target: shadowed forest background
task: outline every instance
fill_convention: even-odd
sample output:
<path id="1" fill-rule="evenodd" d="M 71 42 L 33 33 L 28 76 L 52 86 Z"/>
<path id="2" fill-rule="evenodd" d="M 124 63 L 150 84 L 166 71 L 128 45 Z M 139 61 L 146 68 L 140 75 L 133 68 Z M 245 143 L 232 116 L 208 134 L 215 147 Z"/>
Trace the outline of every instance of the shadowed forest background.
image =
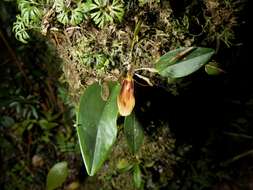
<path id="1" fill-rule="evenodd" d="M 61 10 L 50 1 L 36 0 L 1 0 L 0 5 L 0 157 L 0 190 L 28 189 L 35 190 L 46 189 L 50 169 L 58 162 L 67 163 L 66 176 L 57 189 L 73 190 L 78 189 L 90 190 L 95 189 L 150 189 L 189 190 L 253 190 L 253 92 L 251 67 L 249 21 L 249 4 L 247 0 L 216 0 L 194 1 L 183 0 L 115 1 L 118 7 L 114 8 L 112 1 L 107 1 L 109 9 L 96 7 L 89 12 L 82 3 L 87 1 L 54 1 L 65 7 Z M 123 119 L 119 117 L 117 139 L 107 159 L 97 174 L 91 177 L 87 175 L 83 161 L 76 131 L 76 109 L 83 91 L 91 84 L 109 79 L 120 80 L 125 69 L 125 63 L 132 59 L 137 67 L 151 67 L 154 62 L 167 52 L 176 48 L 195 46 L 213 48 L 215 53 L 210 61 L 219 72 L 215 75 L 208 75 L 203 68 L 186 77 L 172 80 L 161 78 L 155 74 L 142 71 L 138 74 L 146 76 L 155 85 L 151 87 L 134 75 L 136 104 L 135 113 L 143 127 L 144 139 L 137 158 L 130 154 L 123 132 Z M 139 163 L 141 180 L 132 175 L 133 167 L 130 163 Z M 103 12 L 115 10 L 121 10 L 115 14 L 110 13 L 111 18 L 103 20 Z M 139 22 L 140 26 L 138 36 L 135 29 Z M 29 16 L 21 12 L 30 9 Z M 101 10 L 100 16 L 91 16 Z M 136 40 L 134 46 L 129 42 Z"/>

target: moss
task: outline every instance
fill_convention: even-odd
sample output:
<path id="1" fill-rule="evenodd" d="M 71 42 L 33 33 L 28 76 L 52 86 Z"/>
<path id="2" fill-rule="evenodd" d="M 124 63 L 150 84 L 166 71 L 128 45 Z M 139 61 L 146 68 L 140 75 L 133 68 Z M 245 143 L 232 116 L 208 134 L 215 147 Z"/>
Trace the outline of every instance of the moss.
<path id="1" fill-rule="evenodd" d="M 120 25 L 111 24 L 101 30 L 86 22 L 78 27 L 72 27 L 66 28 L 63 34 L 58 32 L 51 32 L 57 42 L 57 46 L 59 53 L 65 61 L 63 68 L 65 80 L 70 86 L 70 94 L 77 103 L 79 96 L 85 87 L 95 81 L 112 80 L 118 80 L 124 72 L 128 64 L 132 64 L 136 68 L 149 67 L 153 67 L 157 59 L 166 52 L 181 46 L 191 46 L 197 43 L 204 45 L 211 44 L 216 47 L 217 52 L 221 43 L 231 47 L 234 37 L 234 33 L 233 29 L 236 25 L 235 8 L 235 3 L 230 3 L 217 0 L 205 0 L 198 14 L 202 14 L 201 17 L 192 16 L 193 10 L 198 6 L 193 3 L 188 6 L 184 14 L 180 17 L 176 18 L 174 12 L 169 3 L 161 3 L 153 2 L 145 3 L 141 8 L 136 4 L 136 8 L 132 10 L 131 5 L 126 11 L 124 19 Z M 155 84 L 160 84 L 162 81 L 153 74 L 146 71 L 137 71 L 142 75 L 148 77 Z M 134 31 L 138 21 L 142 22 L 139 33 L 136 38 Z M 192 29 L 200 27 L 199 34 L 194 34 Z M 133 48 L 131 48 L 134 39 L 137 39 L 134 44 Z M 176 91 L 172 84 L 172 91 Z"/>
<path id="2" fill-rule="evenodd" d="M 157 59 L 163 54 L 172 49 L 182 46 L 191 46 L 194 40 L 193 37 L 186 36 L 188 22 L 187 18 L 183 19 L 183 24 L 174 18 L 172 14 L 172 10 L 169 5 L 162 5 L 150 2 L 141 8 L 137 6 L 137 9 L 129 9 L 126 13 L 125 19 L 120 26 L 112 24 L 102 29 L 98 29 L 92 25 L 85 23 L 79 27 L 66 28 L 63 33 L 57 32 L 51 32 L 52 38 L 55 42 L 59 53 L 65 62 L 63 69 L 64 74 L 63 78 L 69 85 L 69 91 L 74 101 L 78 100 L 80 94 L 86 86 L 95 81 L 112 80 L 118 80 L 128 64 L 132 64 L 136 68 L 149 67 L 153 67 Z M 135 27 L 138 21 L 142 21 L 141 27 L 133 47 L 131 50 L 131 45 L 136 34 L 134 34 Z M 138 71 L 142 74 L 152 79 L 155 77 L 152 73 Z"/>
<path id="3" fill-rule="evenodd" d="M 220 40 L 224 42 L 227 47 L 231 46 L 233 41 L 235 37 L 234 31 L 234 27 L 238 24 L 237 22 L 237 18 L 235 13 L 238 8 L 235 2 L 228 0 L 221 1 L 219 0 L 206 0 L 205 2 L 206 10 L 204 10 L 205 21 L 206 21 L 204 28 L 205 31 L 208 32 L 208 36 L 209 41 L 212 41 L 217 40 L 217 43 L 220 43 Z M 219 44 L 216 45 L 219 46 Z"/>
<path id="4" fill-rule="evenodd" d="M 219 50 L 220 45 L 232 46 L 234 42 L 235 34 L 234 30 L 238 23 L 237 12 L 242 8 L 244 4 L 240 2 L 231 0 L 206 0 L 201 2 L 193 1 L 180 1 L 181 3 L 174 1 L 146 0 L 132 1 L 117 1 L 120 7 L 121 13 L 116 13 L 111 10 L 117 9 L 116 4 L 109 7 L 113 8 L 104 10 L 99 8 L 88 10 L 88 4 L 72 1 L 60 1 L 53 5 L 51 1 L 39 8 L 28 0 L 19 2 L 19 8 L 28 3 L 31 10 L 37 10 L 42 14 L 39 18 L 28 18 L 29 23 L 35 25 L 34 27 L 40 29 L 43 35 L 49 34 L 49 36 L 55 43 L 58 50 L 59 54 L 67 65 L 63 66 L 64 75 L 62 79 L 69 84 L 69 91 L 74 101 L 78 101 L 80 93 L 86 86 L 95 81 L 99 81 L 108 79 L 117 80 L 129 64 L 133 65 L 137 68 L 146 67 L 153 67 L 157 59 L 166 52 L 181 46 L 212 46 Z M 113 15 L 122 18 L 117 21 L 114 18 L 108 19 L 112 21 L 103 23 L 104 27 L 100 28 L 95 24 L 94 12 L 99 11 L 103 15 Z M 153 80 L 155 75 L 141 71 L 137 71 L 141 74 Z M 134 32 L 138 23 L 142 22 L 138 34 Z M 40 19 L 42 27 L 37 26 L 33 19 Z M 74 24 L 69 20 L 76 15 Z M 22 17 L 19 24 L 28 20 Z M 16 36 L 20 32 L 17 27 Z M 29 38 L 29 35 L 22 35 Z M 106 10 L 106 14 L 102 12 Z M 74 77 L 69 75 L 77 75 Z M 156 80 L 152 81 L 156 84 Z M 109 10 L 113 12 L 108 13 Z"/>

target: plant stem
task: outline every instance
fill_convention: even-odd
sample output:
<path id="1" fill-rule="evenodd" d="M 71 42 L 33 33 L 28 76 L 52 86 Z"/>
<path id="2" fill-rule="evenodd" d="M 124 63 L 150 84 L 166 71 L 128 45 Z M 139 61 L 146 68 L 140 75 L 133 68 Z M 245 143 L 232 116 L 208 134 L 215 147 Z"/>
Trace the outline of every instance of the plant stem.
<path id="1" fill-rule="evenodd" d="M 134 34 L 133 38 L 131 42 L 129 60 L 130 64 L 128 70 L 128 74 L 133 75 L 134 71 L 134 65 L 132 64 L 133 60 L 133 59 L 132 55 L 135 43 L 138 41 L 138 34 L 140 30 L 142 22 L 143 21 L 139 20 L 136 25 L 134 30 Z"/>
<path id="2" fill-rule="evenodd" d="M 154 86 L 153 85 L 150 80 L 146 77 L 143 76 L 136 73 L 135 74 L 135 75 L 146 82 L 148 82 L 146 83 L 150 86 Z"/>
<path id="3" fill-rule="evenodd" d="M 158 71 L 154 68 L 137 68 L 139 69 L 135 69 L 135 71 L 146 70 L 153 73 L 157 73 Z"/>
<path id="4" fill-rule="evenodd" d="M 251 154 L 253 154 L 253 149 L 250 150 L 245 152 L 244 152 L 238 155 L 233 157 L 232 159 L 228 160 L 221 164 L 222 166 L 226 166 L 242 158 Z"/>
<path id="5" fill-rule="evenodd" d="M 230 136 L 238 138 L 252 139 L 253 139 L 253 137 L 248 135 L 238 133 L 228 132 L 224 132 L 224 134 Z"/>
<path id="6" fill-rule="evenodd" d="M 5 45 L 8 51 L 12 57 L 13 60 L 16 65 L 23 76 L 28 86 L 31 86 L 31 82 L 28 79 L 23 69 L 21 64 L 16 55 L 12 49 L 8 42 L 4 36 L 0 28 L 0 37 L 3 41 L 3 42 Z"/>

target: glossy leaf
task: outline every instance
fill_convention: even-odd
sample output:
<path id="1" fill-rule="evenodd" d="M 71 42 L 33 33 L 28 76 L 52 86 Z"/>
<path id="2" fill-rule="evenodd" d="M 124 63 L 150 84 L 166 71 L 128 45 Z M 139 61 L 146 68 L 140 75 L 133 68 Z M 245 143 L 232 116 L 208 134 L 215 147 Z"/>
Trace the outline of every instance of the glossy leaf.
<path id="1" fill-rule="evenodd" d="M 134 167 L 133 174 L 133 179 L 134 185 L 136 188 L 140 188 L 142 183 L 141 175 L 141 171 L 139 166 L 137 163 Z"/>
<path id="2" fill-rule="evenodd" d="M 144 138 L 143 131 L 142 127 L 140 123 L 137 119 L 134 113 L 132 111 L 132 114 L 126 117 L 125 116 L 124 127 L 124 133 L 126 137 L 127 142 L 130 149 L 133 154 L 137 153 L 141 146 L 143 142 L 143 136 Z"/>
<path id="3" fill-rule="evenodd" d="M 93 176 L 101 166 L 106 159 L 109 152 L 116 138 L 117 130 L 116 122 L 118 113 L 117 105 L 116 100 L 120 89 L 120 85 L 115 82 L 109 82 L 108 85 L 109 91 L 109 95 L 107 101 L 104 101 L 102 97 L 102 87 L 97 83 L 92 85 L 87 88 L 81 98 L 79 108 L 77 115 L 77 132 L 81 151 L 88 175 Z"/>
<path id="4" fill-rule="evenodd" d="M 188 75 L 196 71 L 208 62 L 213 54 L 214 54 L 214 50 L 209 48 L 196 47 L 192 47 L 188 48 L 180 48 L 169 52 L 162 56 L 156 64 L 156 68 L 159 74 L 164 77 L 177 78 L 183 77 Z"/>
<path id="5" fill-rule="evenodd" d="M 68 171 L 67 162 L 63 161 L 65 162 L 60 162 L 54 165 L 50 170 L 47 176 L 47 190 L 51 190 L 55 189 L 59 187 L 63 184 L 66 179 L 68 175 Z"/>
<path id="6" fill-rule="evenodd" d="M 217 64 L 213 63 L 214 64 L 211 63 L 206 65 L 205 66 L 205 70 L 208 75 L 217 75 L 225 73 L 224 71 L 217 66 Z"/>

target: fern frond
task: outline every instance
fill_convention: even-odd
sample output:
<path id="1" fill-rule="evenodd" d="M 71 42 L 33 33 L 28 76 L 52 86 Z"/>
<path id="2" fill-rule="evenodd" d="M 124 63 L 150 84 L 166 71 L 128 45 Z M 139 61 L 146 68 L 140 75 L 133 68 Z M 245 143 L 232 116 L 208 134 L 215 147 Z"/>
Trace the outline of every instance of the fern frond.
<path id="1" fill-rule="evenodd" d="M 87 18 L 88 7 L 87 6 L 85 3 L 78 3 L 77 9 L 76 7 L 75 9 L 71 11 L 72 14 L 71 15 L 70 24 L 73 25 L 77 25 L 81 23 L 85 18 Z"/>
<path id="2" fill-rule="evenodd" d="M 17 0 L 18 8 L 20 10 L 22 10 L 30 6 L 30 2 L 26 0 Z"/>
<path id="3" fill-rule="evenodd" d="M 41 17 L 41 13 L 39 9 L 37 7 L 33 6 L 28 6 L 30 7 L 27 7 L 21 10 L 21 17 L 25 18 L 24 19 L 25 24 L 27 25 L 32 24 L 36 24 L 40 22 Z"/>
<path id="4" fill-rule="evenodd" d="M 14 29 L 12 29 L 15 34 L 16 39 L 24 43 L 25 43 L 29 42 L 27 41 L 30 37 L 26 30 L 27 29 L 23 20 L 20 16 L 21 15 L 17 15 L 16 18 L 17 19 L 15 23 L 14 21 L 13 28 Z"/>
<path id="5" fill-rule="evenodd" d="M 67 25 L 69 23 L 68 12 L 60 12 L 57 16 L 57 20 L 61 23 L 65 25 Z"/>
<path id="6" fill-rule="evenodd" d="M 113 2 L 111 8 L 110 13 L 112 17 L 118 17 L 116 18 L 120 21 L 122 21 L 124 13 L 124 8 L 122 3 L 118 0 L 113 0 Z"/>
<path id="7" fill-rule="evenodd" d="M 65 11 L 66 7 L 64 1 L 65 0 L 55 0 L 54 6 L 55 4 L 55 9 L 56 13 L 60 13 Z"/>
<path id="8" fill-rule="evenodd" d="M 91 17 L 95 23 L 98 27 L 103 28 L 106 24 L 111 23 L 113 23 L 114 20 L 122 21 L 122 20 L 124 13 L 124 8 L 123 3 L 119 0 L 113 0 L 112 2 L 108 0 L 93 0 L 93 3 L 90 4 Z"/>
<path id="9" fill-rule="evenodd" d="M 26 0 L 18 0 L 18 7 L 21 12 L 21 17 L 25 18 L 24 19 L 25 24 L 28 25 L 31 23 L 38 23 L 42 16 L 41 11 L 33 4 L 37 4 L 37 3 Z"/>

